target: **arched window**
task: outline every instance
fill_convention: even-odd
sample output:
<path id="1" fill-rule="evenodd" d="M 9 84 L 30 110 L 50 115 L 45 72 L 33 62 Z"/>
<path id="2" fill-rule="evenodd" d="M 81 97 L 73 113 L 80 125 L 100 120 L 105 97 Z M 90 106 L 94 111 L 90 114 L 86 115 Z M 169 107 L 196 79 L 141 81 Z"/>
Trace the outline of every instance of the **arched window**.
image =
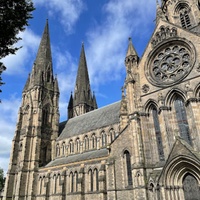
<path id="1" fill-rule="evenodd" d="M 89 139 L 87 135 L 86 135 L 84 139 L 84 144 L 85 150 L 88 150 L 89 148 Z"/>
<path id="2" fill-rule="evenodd" d="M 57 177 L 55 173 L 53 177 L 54 181 L 53 182 L 54 186 L 53 189 L 54 187 L 54 192 L 52 193 L 56 194 L 57 190 Z"/>
<path id="3" fill-rule="evenodd" d="M 78 137 L 76 140 L 76 151 L 77 153 L 80 152 L 80 139 Z"/>
<path id="4" fill-rule="evenodd" d="M 69 145 L 69 149 L 70 153 L 73 153 L 74 151 L 74 147 L 73 142 L 74 141 L 70 140 Z"/>
<path id="5" fill-rule="evenodd" d="M 99 185 L 98 181 L 99 183 L 98 178 L 98 171 L 95 167 L 93 175 L 93 189 L 94 191 L 98 191 L 99 189 Z"/>
<path id="6" fill-rule="evenodd" d="M 186 111 L 183 99 L 182 98 L 178 96 L 175 100 L 174 102 L 174 106 L 176 114 L 177 121 L 181 137 L 190 144 L 191 144 L 191 140 L 189 132 L 189 127 L 187 119 Z"/>
<path id="7" fill-rule="evenodd" d="M 93 191 L 93 174 L 91 168 L 88 173 L 89 178 L 88 176 L 89 180 L 88 179 L 89 182 L 89 191 Z"/>
<path id="8" fill-rule="evenodd" d="M 62 145 L 62 154 L 64 157 L 65 153 L 65 142 L 63 142 Z"/>
<path id="9" fill-rule="evenodd" d="M 185 199 L 186 200 L 198 200 L 199 198 L 200 191 L 199 188 L 198 183 L 194 176 L 193 176 L 190 174 L 186 174 L 183 180 L 183 188 Z"/>
<path id="10" fill-rule="evenodd" d="M 94 133 L 92 136 L 92 147 L 93 149 L 97 147 L 97 139 Z"/>
<path id="11" fill-rule="evenodd" d="M 43 180 L 41 176 L 39 179 L 39 194 L 42 194 Z"/>
<path id="12" fill-rule="evenodd" d="M 77 170 L 74 174 L 74 192 L 77 192 L 78 190 L 78 174 Z"/>
<path id="13" fill-rule="evenodd" d="M 159 155 L 159 159 L 162 160 L 164 160 L 164 156 L 163 145 L 161 133 L 159 120 L 158 115 L 157 108 L 156 110 L 155 106 L 152 106 L 152 113 L 154 125 L 155 132 L 157 144 L 158 151 Z"/>
<path id="14" fill-rule="evenodd" d="M 132 185 L 132 176 L 131 163 L 131 159 L 129 151 L 126 150 L 124 153 L 125 164 L 126 176 L 128 186 Z"/>
<path id="15" fill-rule="evenodd" d="M 110 142 L 112 142 L 113 141 L 115 137 L 115 133 L 114 129 L 110 129 Z"/>
<path id="16" fill-rule="evenodd" d="M 102 147 L 107 145 L 107 136 L 105 132 L 103 131 L 101 135 L 102 143 Z"/>
<path id="17" fill-rule="evenodd" d="M 70 191 L 71 193 L 74 192 L 74 180 L 73 173 L 71 171 L 69 178 L 70 176 Z"/>
<path id="18" fill-rule="evenodd" d="M 56 153 L 57 157 L 60 156 L 60 148 L 58 143 L 56 146 Z"/>

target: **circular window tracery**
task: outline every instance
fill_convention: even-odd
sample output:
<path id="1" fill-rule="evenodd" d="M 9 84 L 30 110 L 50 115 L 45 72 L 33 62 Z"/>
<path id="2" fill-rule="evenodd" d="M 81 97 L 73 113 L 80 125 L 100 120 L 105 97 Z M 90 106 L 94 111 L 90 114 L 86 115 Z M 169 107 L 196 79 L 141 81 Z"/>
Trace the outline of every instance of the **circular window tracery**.
<path id="1" fill-rule="evenodd" d="M 194 64 L 194 58 L 195 53 L 194 49 L 184 42 L 182 43 L 175 44 L 175 42 L 170 42 L 166 47 L 166 44 L 157 51 L 159 53 L 152 53 L 152 54 L 149 61 L 147 65 L 146 76 L 147 78 L 151 83 L 160 87 L 164 87 L 169 85 L 174 84 L 188 75 L 192 68 Z"/>

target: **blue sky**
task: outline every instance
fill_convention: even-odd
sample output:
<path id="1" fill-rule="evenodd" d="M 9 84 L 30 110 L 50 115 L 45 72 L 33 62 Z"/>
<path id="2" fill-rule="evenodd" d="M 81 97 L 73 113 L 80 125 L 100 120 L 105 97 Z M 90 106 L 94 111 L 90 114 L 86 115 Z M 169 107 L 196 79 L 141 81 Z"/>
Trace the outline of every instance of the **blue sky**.
<path id="1" fill-rule="evenodd" d="M 28 75 L 32 68 L 47 18 L 49 23 L 53 61 L 54 74 L 57 74 L 60 90 L 60 121 L 66 120 L 67 116 L 67 107 L 70 94 L 74 87 L 80 52 L 82 42 L 84 42 L 87 62 L 92 90 L 94 90 L 96 95 L 97 101 L 99 107 L 118 101 L 121 97 L 121 88 L 123 85 L 125 77 L 125 70 L 124 61 L 128 44 L 128 38 L 131 37 L 139 56 L 142 56 L 144 50 L 152 34 L 155 24 L 156 0 L 80 0 L 33 0 L 36 9 L 33 13 L 33 19 L 29 21 L 30 26 L 23 32 L 19 34 L 23 39 L 16 45 L 23 46 L 15 55 L 7 56 L 3 61 L 8 68 L 2 75 L 3 80 L 6 84 L 1 88 L 3 91 L 0 95 L 2 102 L 0 106 L 0 167 L 7 171 L 12 140 L 15 132 L 18 111 L 21 103 L 21 94 Z"/>

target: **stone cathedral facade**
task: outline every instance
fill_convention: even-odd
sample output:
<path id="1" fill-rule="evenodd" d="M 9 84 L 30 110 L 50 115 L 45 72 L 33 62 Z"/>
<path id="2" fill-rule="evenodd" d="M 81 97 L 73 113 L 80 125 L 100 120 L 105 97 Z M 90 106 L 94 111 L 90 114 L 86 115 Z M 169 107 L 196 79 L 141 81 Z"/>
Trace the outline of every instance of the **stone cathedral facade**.
<path id="1" fill-rule="evenodd" d="M 158 2 L 155 29 L 141 58 L 139 57 L 130 38 L 125 58 L 126 78 L 123 88 L 121 100 L 110 105 L 97 109 L 97 104 L 95 96 L 91 91 L 87 67 L 86 57 L 83 44 L 82 46 L 75 87 L 68 104 L 68 120 L 63 122 L 59 123 L 59 88 L 57 79 L 53 75 L 51 52 L 48 26 L 47 22 L 41 41 L 36 59 L 23 91 L 16 130 L 12 144 L 9 168 L 6 180 L 4 195 L 4 200 L 61 200 L 69 199 L 74 200 L 200 200 L 200 2 L 196 0 L 162 0 L 160 6 Z"/>

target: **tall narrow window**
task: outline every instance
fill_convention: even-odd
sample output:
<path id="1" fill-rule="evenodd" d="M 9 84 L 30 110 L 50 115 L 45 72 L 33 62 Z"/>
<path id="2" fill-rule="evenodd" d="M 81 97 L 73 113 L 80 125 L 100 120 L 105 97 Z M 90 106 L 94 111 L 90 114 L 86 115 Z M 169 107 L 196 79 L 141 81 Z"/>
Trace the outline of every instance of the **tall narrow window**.
<path id="1" fill-rule="evenodd" d="M 56 146 L 56 153 L 57 157 L 60 156 L 60 148 L 58 143 Z"/>
<path id="2" fill-rule="evenodd" d="M 103 131 L 101 136 L 102 142 L 102 146 L 106 146 L 107 144 L 107 136 L 105 132 Z"/>
<path id="3" fill-rule="evenodd" d="M 74 145 L 72 140 L 70 140 L 69 145 L 70 154 L 71 153 L 75 152 L 74 151 Z"/>
<path id="4" fill-rule="evenodd" d="M 65 153 L 65 142 L 63 142 L 62 145 L 62 154 L 64 157 Z"/>
<path id="5" fill-rule="evenodd" d="M 98 191 L 99 189 L 98 176 L 98 171 L 95 167 L 93 177 L 93 183 L 94 181 L 93 187 L 94 191 Z"/>
<path id="6" fill-rule="evenodd" d="M 189 126 L 188 124 L 186 112 L 184 103 L 182 98 L 179 97 L 178 96 L 174 102 L 174 104 L 176 115 L 177 121 L 180 133 L 180 136 L 186 141 L 190 144 L 191 144 L 191 140 L 189 130 Z"/>
<path id="7" fill-rule="evenodd" d="M 71 193 L 74 192 L 74 177 L 72 171 L 70 174 L 70 191 Z"/>
<path id="8" fill-rule="evenodd" d="M 92 147 L 93 149 L 96 148 L 97 144 L 97 139 L 94 133 L 92 136 Z"/>
<path id="9" fill-rule="evenodd" d="M 124 156 L 126 168 L 126 173 L 128 186 L 132 185 L 132 176 L 131 163 L 131 159 L 130 154 L 127 150 L 124 152 Z"/>
<path id="10" fill-rule="evenodd" d="M 74 192 L 77 192 L 78 190 L 78 174 L 77 170 L 74 174 Z"/>
<path id="11" fill-rule="evenodd" d="M 76 151 L 77 153 L 80 152 L 80 139 L 78 137 L 76 140 Z"/>
<path id="12" fill-rule="evenodd" d="M 88 173 L 89 177 L 88 176 L 89 180 L 89 191 L 93 191 L 93 174 L 91 168 Z"/>
<path id="13" fill-rule="evenodd" d="M 154 106 L 152 109 L 152 113 L 154 125 L 155 132 L 157 144 L 158 151 L 159 155 L 159 159 L 162 160 L 164 160 L 164 155 L 163 146 L 161 133 L 160 126 L 159 122 L 157 109 Z"/>
<path id="14" fill-rule="evenodd" d="M 88 150 L 89 148 L 89 139 L 87 135 L 86 135 L 84 139 L 85 146 L 85 150 Z"/>

